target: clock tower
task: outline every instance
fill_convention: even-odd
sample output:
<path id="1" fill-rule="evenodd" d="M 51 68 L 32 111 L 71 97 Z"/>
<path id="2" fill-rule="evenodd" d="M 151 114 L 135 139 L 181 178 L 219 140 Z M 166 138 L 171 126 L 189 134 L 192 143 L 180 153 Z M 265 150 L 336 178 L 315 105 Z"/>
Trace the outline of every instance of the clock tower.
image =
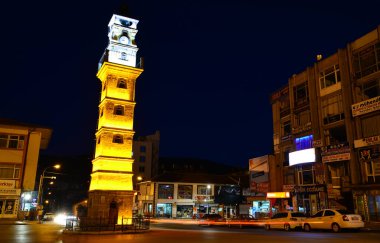
<path id="1" fill-rule="evenodd" d="M 100 61 L 97 76 L 102 84 L 99 107 L 99 114 L 97 130 L 95 135 L 96 139 L 95 153 L 92 165 L 91 181 L 88 196 L 88 217 L 93 218 L 98 218 L 109 219 L 111 224 L 121 224 L 123 219 L 129 219 L 129 222 L 124 220 L 123 224 L 131 223 L 134 193 L 132 179 L 133 175 L 132 166 L 134 161 L 132 157 L 132 146 L 134 133 L 133 126 L 135 99 L 135 86 L 136 80 L 142 72 L 144 70 L 136 65 L 136 56 L 138 49 L 135 40 L 137 29 L 138 20 L 133 19 L 118 15 L 113 15 L 108 26 L 108 36 L 109 42 L 105 52 Z"/>

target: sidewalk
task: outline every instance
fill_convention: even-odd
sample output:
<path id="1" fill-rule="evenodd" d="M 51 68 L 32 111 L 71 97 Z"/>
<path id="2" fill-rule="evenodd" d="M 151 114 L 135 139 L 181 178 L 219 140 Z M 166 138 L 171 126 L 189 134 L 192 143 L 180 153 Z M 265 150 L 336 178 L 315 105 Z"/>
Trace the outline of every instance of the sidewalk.
<path id="1" fill-rule="evenodd" d="M 379 232 L 380 232 L 380 222 L 376 222 L 372 221 L 373 222 L 365 222 L 365 227 L 361 230 L 364 231 Z"/>
<path id="2" fill-rule="evenodd" d="M 19 225 L 34 224 L 38 224 L 39 222 L 37 220 L 33 221 L 25 220 L 9 219 L 0 219 L 0 225 Z"/>

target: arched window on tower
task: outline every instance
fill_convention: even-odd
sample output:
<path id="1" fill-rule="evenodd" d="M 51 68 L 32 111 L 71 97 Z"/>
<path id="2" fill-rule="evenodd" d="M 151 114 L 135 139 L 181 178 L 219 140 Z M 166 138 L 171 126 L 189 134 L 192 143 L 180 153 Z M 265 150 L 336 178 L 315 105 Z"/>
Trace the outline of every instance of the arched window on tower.
<path id="1" fill-rule="evenodd" d="M 114 115 L 124 115 L 124 107 L 120 105 L 118 105 L 114 107 Z"/>
<path id="2" fill-rule="evenodd" d="M 116 143 L 123 144 L 123 136 L 121 135 L 114 135 L 113 138 L 113 143 Z"/>
<path id="3" fill-rule="evenodd" d="M 125 79 L 119 79 L 117 85 L 118 89 L 119 88 L 127 89 L 127 84 Z"/>

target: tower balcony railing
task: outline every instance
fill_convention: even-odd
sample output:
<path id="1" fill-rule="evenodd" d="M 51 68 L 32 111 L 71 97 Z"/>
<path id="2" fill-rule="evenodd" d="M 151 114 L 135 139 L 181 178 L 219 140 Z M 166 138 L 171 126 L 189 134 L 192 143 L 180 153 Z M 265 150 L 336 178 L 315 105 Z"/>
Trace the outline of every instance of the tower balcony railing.
<path id="1" fill-rule="evenodd" d="M 108 58 L 108 50 L 106 50 L 103 54 L 99 61 L 98 66 L 98 70 L 99 70 L 104 62 L 108 62 L 109 61 Z M 144 69 L 143 68 L 144 64 L 143 63 L 143 59 L 144 58 L 140 57 L 138 62 L 136 64 L 136 68 Z"/>

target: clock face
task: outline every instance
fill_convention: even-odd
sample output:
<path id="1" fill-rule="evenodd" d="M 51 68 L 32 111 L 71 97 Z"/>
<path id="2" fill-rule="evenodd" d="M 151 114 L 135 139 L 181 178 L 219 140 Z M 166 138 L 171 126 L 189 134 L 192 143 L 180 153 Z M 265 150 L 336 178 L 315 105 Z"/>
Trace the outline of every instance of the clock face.
<path id="1" fill-rule="evenodd" d="M 128 37 L 124 36 L 121 36 L 119 39 L 120 43 L 124 44 L 128 44 L 129 42 L 129 41 Z"/>

